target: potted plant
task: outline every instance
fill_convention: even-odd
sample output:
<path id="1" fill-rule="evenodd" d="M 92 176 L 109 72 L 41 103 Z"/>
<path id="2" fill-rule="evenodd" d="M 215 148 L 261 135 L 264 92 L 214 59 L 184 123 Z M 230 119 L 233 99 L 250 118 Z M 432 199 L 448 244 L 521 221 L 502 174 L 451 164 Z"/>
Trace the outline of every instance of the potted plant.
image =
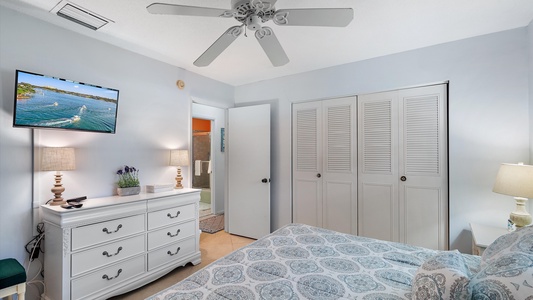
<path id="1" fill-rule="evenodd" d="M 118 170 L 116 174 L 119 176 L 117 192 L 119 196 L 135 195 L 140 193 L 140 184 L 138 176 L 139 172 L 135 167 L 124 166 L 124 168 Z"/>

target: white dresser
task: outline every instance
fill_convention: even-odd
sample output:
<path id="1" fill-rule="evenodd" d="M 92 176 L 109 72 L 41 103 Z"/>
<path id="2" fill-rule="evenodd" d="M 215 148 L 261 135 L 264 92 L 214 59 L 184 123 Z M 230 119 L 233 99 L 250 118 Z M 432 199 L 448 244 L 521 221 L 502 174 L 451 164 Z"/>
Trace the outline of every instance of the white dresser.
<path id="1" fill-rule="evenodd" d="M 201 261 L 199 242 L 200 235 L 198 215 L 200 190 L 194 189 L 183 189 L 160 193 L 150 193 L 121 197 L 117 196 L 84 200 L 81 208 L 64 209 L 58 206 L 42 205 L 42 214 L 45 225 L 45 241 L 44 278 L 46 286 L 45 299 L 50 300 L 81 299 L 104 299 L 130 291 L 148 283 L 189 262 L 197 266 Z"/>

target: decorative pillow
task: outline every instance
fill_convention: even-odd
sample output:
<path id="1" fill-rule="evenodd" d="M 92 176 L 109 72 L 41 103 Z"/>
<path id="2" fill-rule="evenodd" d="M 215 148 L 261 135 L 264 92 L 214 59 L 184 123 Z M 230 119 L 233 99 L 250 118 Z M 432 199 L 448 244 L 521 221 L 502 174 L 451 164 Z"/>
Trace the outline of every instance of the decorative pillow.
<path id="1" fill-rule="evenodd" d="M 467 299 L 471 299 L 471 289 L 469 283 L 469 273 L 468 268 L 461 253 L 456 250 L 452 251 L 443 251 L 425 261 L 418 269 L 415 275 L 412 286 L 412 300 L 443 299 L 448 299 L 452 300 Z"/>
<path id="2" fill-rule="evenodd" d="M 501 236 L 497 239 L 490 245 L 486 248 L 482 255 L 480 264 L 481 268 L 485 267 L 493 261 L 497 259 L 501 256 L 510 253 L 518 252 L 522 252 L 526 254 L 533 255 L 533 226 L 519 228 L 515 231 L 505 235 Z"/>
<path id="3" fill-rule="evenodd" d="M 512 299 L 533 299 L 533 255 L 518 251 L 512 252 L 512 251 L 501 255 L 488 261 L 487 265 L 478 273 L 472 278 L 470 283 L 472 290 L 472 299 L 497 299 L 501 300 Z"/>

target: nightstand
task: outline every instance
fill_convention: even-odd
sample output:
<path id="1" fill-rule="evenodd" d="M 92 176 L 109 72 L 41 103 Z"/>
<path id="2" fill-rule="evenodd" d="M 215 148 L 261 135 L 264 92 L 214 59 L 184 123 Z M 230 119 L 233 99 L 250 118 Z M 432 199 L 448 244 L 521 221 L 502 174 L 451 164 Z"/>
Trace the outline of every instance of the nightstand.
<path id="1" fill-rule="evenodd" d="M 484 250 L 493 242 L 499 237 L 510 232 L 507 229 L 502 227 L 495 227 L 477 224 L 471 223 L 470 225 L 472 233 L 472 254 L 477 255 L 482 255 Z"/>

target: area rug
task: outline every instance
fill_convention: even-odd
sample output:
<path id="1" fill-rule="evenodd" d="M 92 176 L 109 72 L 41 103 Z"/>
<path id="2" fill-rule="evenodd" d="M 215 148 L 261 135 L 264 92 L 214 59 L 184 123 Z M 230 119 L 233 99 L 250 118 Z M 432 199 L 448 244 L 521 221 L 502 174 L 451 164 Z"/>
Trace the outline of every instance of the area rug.
<path id="1" fill-rule="evenodd" d="M 214 215 L 206 218 L 202 220 L 200 220 L 199 225 L 200 229 L 202 232 L 211 233 L 215 233 L 223 229 L 224 229 L 224 216 L 225 215 L 222 214 L 218 215 Z"/>

